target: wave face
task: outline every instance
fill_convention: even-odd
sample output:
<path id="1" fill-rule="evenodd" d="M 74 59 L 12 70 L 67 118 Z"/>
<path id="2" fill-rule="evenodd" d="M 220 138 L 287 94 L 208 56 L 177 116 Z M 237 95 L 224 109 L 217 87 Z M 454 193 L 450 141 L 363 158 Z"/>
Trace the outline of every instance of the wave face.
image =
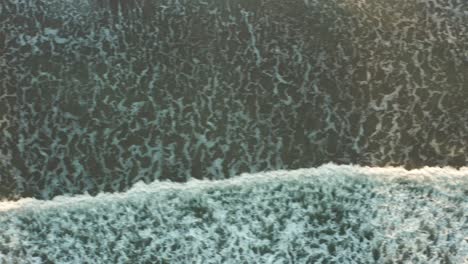
<path id="1" fill-rule="evenodd" d="M 468 163 L 468 8 L 465 0 L 440 1 L 436 0 L 300 0 L 212 0 L 200 1 L 144 0 L 120 1 L 4 0 L 0 2 L 0 197 L 20 197 L 31 196 L 46 199 L 62 194 L 126 190 L 136 182 L 159 180 L 185 181 L 190 178 L 225 179 L 244 172 L 311 167 L 330 162 L 379 166 L 400 165 L 410 168 L 425 166 L 462 166 Z"/>
<path id="2" fill-rule="evenodd" d="M 200 263 L 439 263 L 466 263 L 468 259 L 468 232 L 466 220 L 468 216 L 468 166 L 460 169 L 426 167 L 422 169 L 409 171 L 402 168 L 374 168 L 344 165 L 327 164 L 318 168 L 253 174 L 217 181 L 192 180 L 187 183 L 154 182 L 148 185 L 141 182 L 125 193 L 103 194 L 96 196 L 56 197 L 52 200 L 23 199 L 17 202 L 0 202 L 0 262 L 13 263 Z"/>

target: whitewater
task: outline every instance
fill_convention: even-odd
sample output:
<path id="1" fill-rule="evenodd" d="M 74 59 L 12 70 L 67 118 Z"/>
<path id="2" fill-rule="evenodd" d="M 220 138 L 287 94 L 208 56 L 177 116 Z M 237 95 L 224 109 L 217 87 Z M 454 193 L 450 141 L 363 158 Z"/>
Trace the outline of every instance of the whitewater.
<path id="1" fill-rule="evenodd" d="M 274 171 L 240 175 L 230 179 L 216 181 L 194 180 L 184 183 L 156 181 L 150 184 L 138 183 L 124 193 L 101 193 L 97 195 L 58 196 L 49 201 L 27 198 L 16 201 L 0 201 L 0 263 L 130 263 L 232 263 L 468 263 L 468 167 L 427 167 L 411 170 L 400 167 L 368 167 L 329 163 L 316 168 Z"/>

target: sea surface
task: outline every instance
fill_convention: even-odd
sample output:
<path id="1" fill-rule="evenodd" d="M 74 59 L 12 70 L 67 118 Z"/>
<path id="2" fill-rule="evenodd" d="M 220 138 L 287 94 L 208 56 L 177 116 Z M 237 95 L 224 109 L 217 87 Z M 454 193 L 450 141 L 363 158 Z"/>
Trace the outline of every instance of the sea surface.
<path id="1" fill-rule="evenodd" d="M 0 5 L 0 198 L 32 197 L 49 199 L 57 195 L 125 191 L 138 181 L 151 182 L 158 179 L 183 182 L 189 179 L 225 179 L 247 172 L 253 172 L 314 167 L 329 162 L 375 166 L 403 166 L 408 169 L 426 166 L 467 166 L 468 160 L 468 2 L 464 0 L 160 0 L 105 1 L 89 0 L 1 0 Z"/>

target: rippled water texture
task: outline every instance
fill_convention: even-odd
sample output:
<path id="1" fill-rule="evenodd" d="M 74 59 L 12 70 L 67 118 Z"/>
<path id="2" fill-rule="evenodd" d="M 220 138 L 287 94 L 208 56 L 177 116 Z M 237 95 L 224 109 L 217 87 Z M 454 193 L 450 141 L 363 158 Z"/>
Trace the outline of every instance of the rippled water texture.
<path id="1" fill-rule="evenodd" d="M 73 0 L 2 0 L 0 8 L 0 197 L 32 196 L 46 199 L 59 194 L 127 190 L 134 182 L 160 180 L 186 181 L 189 177 L 215 179 L 228 178 L 243 172 L 310 167 L 329 162 L 378 166 L 402 165 L 408 168 L 449 165 L 457 167 L 468 164 L 468 3 L 463 0 L 218 0 L 195 1 L 181 0 L 128 1 L 120 10 L 114 0 L 109 6 L 102 1 Z"/>

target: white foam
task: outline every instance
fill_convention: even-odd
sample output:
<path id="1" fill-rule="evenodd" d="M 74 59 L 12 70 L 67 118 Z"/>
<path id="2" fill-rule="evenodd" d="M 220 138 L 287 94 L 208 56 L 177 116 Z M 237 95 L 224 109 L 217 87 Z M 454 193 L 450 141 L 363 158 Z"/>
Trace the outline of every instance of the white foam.
<path id="1" fill-rule="evenodd" d="M 7 201 L 0 204 L 0 261 L 13 262 L 41 263 L 46 258 L 55 263 L 88 262 L 92 263 L 129 262 L 136 259 L 151 262 L 164 259 L 171 263 L 185 263 L 189 260 L 199 263 L 239 263 L 241 258 L 266 263 L 290 262 L 293 258 L 298 263 L 335 260 L 341 263 L 382 263 L 390 261 L 420 263 L 437 263 L 443 260 L 455 263 L 464 263 L 468 254 L 467 231 L 464 225 L 468 202 L 465 192 L 468 188 L 468 167 L 462 169 L 430 167 L 408 171 L 400 167 L 377 168 L 328 163 L 317 168 L 275 171 L 241 175 L 230 179 L 217 181 L 193 180 L 186 183 L 154 182 L 150 184 L 138 183 L 125 193 L 102 193 L 94 197 L 88 195 L 60 196 L 48 201 L 22 199 L 16 202 Z M 78 255 L 80 260 L 71 258 Z"/>
<path id="2" fill-rule="evenodd" d="M 39 200 L 32 198 L 24 198 L 17 201 L 4 201 L 0 202 L 0 212 L 18 209 L 38 208 L 67 206 L 81 204 L 81 205 L 99 203 L 121 199 L 126 199 L 137 196 L 166 191 L 200 191 L 210 188 L 224 188 L 238 186 L 256 185 L 268 183 L 274 181 L 282 182 L 299 180 L 310 177 L 327 177 L 331 176 L 354 177 L 369 177 L 376 180 L 389 181 L 403 179 L 431 184 L 435 188 L 442 188 L 447 185 L 465 185 L 468 189 L 468 166 L 457 169 L 452 167 L 424 167 L 419 169 L 407 170 L 402 167 L 373 167 L 354 165 L 338 165 L 333 163 L 330 163 L 314 168 L 291 170 L 281 170 L 248 174 L 250 173 L 244 173 L 239 176 L 228 179 L 214 181 L 193 179 L 185 183 L 180 183 L 164 181 L 155 181 L 149 184 L 141 182 L 136 183 L 132 188 L 125 192 L 119 193 L 101 193 L 96 196 L 92 196 L 87 194 L 72 196 L 57 196 L 50 200 Z"/>

